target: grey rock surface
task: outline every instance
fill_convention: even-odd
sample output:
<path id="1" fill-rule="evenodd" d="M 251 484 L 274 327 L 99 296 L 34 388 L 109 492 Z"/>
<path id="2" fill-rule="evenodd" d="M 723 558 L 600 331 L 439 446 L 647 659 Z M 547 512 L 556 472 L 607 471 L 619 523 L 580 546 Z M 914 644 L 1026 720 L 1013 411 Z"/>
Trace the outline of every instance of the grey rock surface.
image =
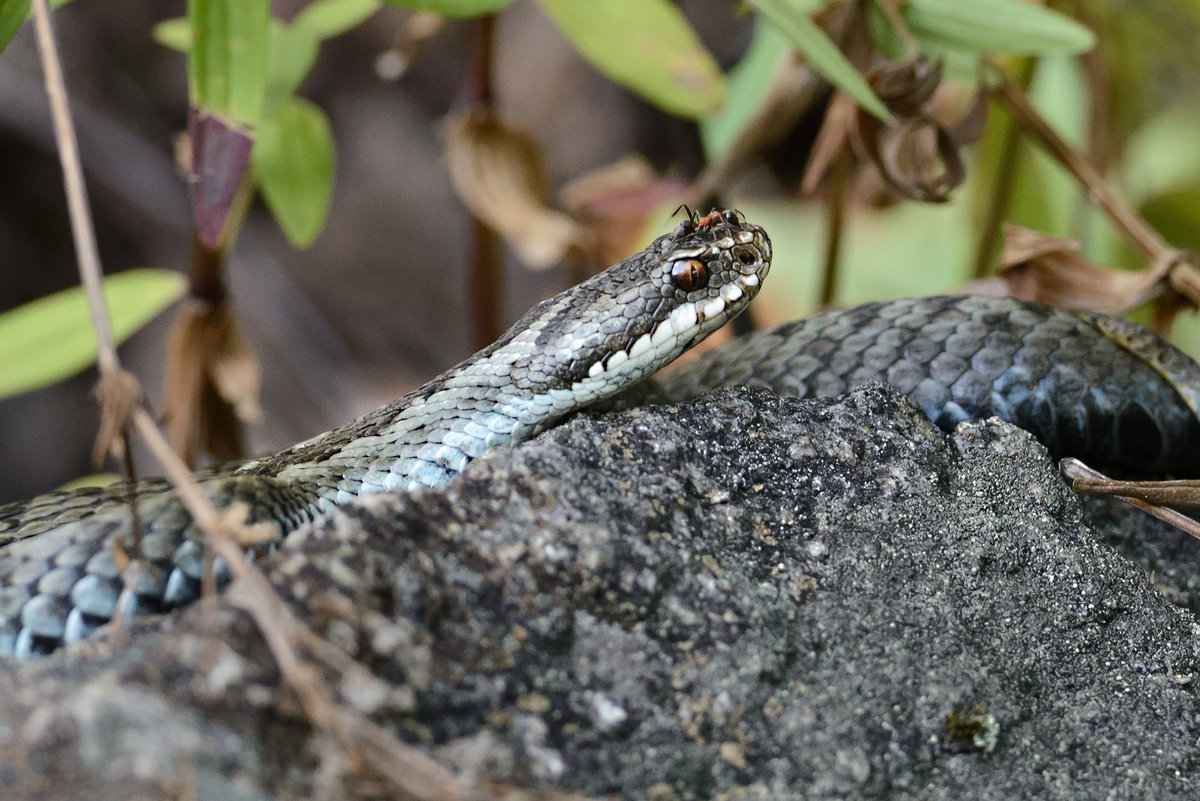
<path id="1" fill-rule="evenodd" d="M 445 491 L 369 498 L 296 537 L 265 563 L 272 582 L 311 629 L 366 668 L 325 677 L 337 698 L 440 759 L 462 777 L 636 799 L 770 798 L 825 799 L 1197 798 L 1200 791 L 1199 627 L 1200 544 L 1108 503 L 1079 503 L 1033 438 L 1002 422 L 971 423 L 945 436 L 896 391 L 873 384 L 832 402 L 794 401 L 749 388 L 721 391 L 693 403 L 576 419 L 524 446 L 479 460 Z M 197 798 L 308 798 L 330 782 L 321 751 L 280 678 L 234 587 L 214 607 L 198 608 L 0 674 L 0 798 L 114 798 L 175 794 Z M 371 783 L 361 778 L 341 783 L 331 797 L 371 796 Z"/>

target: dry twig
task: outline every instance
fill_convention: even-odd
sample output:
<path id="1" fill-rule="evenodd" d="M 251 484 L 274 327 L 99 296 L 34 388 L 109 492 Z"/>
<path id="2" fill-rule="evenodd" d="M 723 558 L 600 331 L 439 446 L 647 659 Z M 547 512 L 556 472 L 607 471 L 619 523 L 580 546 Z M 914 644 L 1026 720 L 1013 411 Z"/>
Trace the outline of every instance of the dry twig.
<path id="1" fill-rule="evenodd" d="M 999 77 L 995 93 L 1009 108 L 1019 128 L 1045 149 L 1075 180 L 1089 199 L 1102 211 L 1149 263 L 1143 275 L 1157 287 L 1175 295 L 1160 301 L 1159 315 L 1168 325 L 1171 316 L 1181 304 L 1200 306 L 1200 265 L 1186 253 L 1172 247 L 1126 202 L 1115 192 L 1086 157 L 1063 139 L 1034 108 L 1021 88 L 993 65 L 993 70 Z M 1145 301 L 1145 293 L 1136 293 L 1125 309 Z"/>
<path id="2" fill-rule="evenodd" d="M 1019 127 L 1049 152 L 1052 157 L 1068 171 L 1084 190 L 1088 198 L 1104 212 L 1148 261 L 1155 262 L 1169 255 L 1179 255 L 1129 205 L 1112 190 L 1107 182 L 1084 156 L 1062 138 L 1033 107 L 1022 89 L 997 68 L 994 72 L 1001 77 L 995 91 L 1011 111 Z"/>
<path id="3" fill-rule="evenodd" d="M 1178 511 L 1161 503 L 1173 500 L 1193 506 L 1197 503 L 1195 499 L 1200 489 L 1195 481 L 1175 481 L 1153 482 L 1118 481 L 1110 478 L 1074 458 L 1065 458 L 1060 463 L 1061 472 L 1072 480 L 1072 488 L 1078 492 L 1113 496 L 1200 539 L 1200 523 Z"/>

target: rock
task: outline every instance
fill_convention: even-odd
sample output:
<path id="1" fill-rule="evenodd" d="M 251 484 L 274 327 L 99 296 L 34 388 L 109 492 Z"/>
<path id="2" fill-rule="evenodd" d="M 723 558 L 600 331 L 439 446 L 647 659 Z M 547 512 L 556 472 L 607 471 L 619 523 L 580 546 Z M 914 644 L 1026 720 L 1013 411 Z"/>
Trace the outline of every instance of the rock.
<path id="1" fill-rule="evenodd" d="M 300 619 L 362 666 L 324 676 L 338 700 L 434 755 L 463 778 L 636 799 L 781 798 L 1194 798 L 1200 777 L 1199 629 L 1195 620 L 1200 544 L 1174 535 L 1154 542 L 1164 528 L 1105 502 L 1081 506 L 1032 437 L 998 420 L 967 424 L 946 436 L 890 387 L 870 385 L 836 401 L 796 401 L 745 388 L 718 392 L 692 403 L 575 419 L 522 447 L 480 459 L 446 490 L 367 498 L 294 537 L 265 563 L 271 580 Z M 236 585 L 218 604 L 142 625 L 0 676 L 0 796 L 118 799 L 187 788 L 199 798 L 308 798 L 329 785 L 328 757 L 301 718 L 251 620 L 236 606 L 244 591 Z M 359 775 L 330 796 L 369 795 L 380 786 Z"/>

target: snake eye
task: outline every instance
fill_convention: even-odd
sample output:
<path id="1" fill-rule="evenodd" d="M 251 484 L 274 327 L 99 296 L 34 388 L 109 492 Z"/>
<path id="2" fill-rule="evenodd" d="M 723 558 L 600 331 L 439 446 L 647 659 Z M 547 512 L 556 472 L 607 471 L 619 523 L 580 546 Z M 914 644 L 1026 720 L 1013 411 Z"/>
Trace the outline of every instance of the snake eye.
<path id="1" fill-rule="evenodd" d="M 707 286 L 709 278 L 707 266 L 701 261 L 694 258 L 676 260 L 671 265 L 671 276 L 673 284 L 678 288 L 686 292 L 690 292 L 702 289 Z"/>

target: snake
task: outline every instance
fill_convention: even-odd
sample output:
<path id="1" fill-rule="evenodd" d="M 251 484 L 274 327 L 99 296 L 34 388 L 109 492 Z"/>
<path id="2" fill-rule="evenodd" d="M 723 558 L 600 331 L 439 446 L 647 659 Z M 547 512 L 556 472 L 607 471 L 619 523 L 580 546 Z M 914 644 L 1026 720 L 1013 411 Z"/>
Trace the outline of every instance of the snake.
<path id="1" fill-rule="evenodd" d="M 487 451 L 516 446 L 581 410 L 694 400 L 721 386 L 756 385 L 790 397 L 830 398 L 873 380 L 888 382 L 906 394 L 941 428 L 948 430 L 963 421 L 998 416 L 1032 432 L 1054 456 L 1070 456 L 1135 473 L 1185 475 L 1200 471 L 1200 364 L 1133 322 L 1094 313 L 1076 314 L 1011 298 L 967 295 L 894 300 L 823 313 L 770 329 L 751 332 L 664 375 L 650 377 L 748 306 L 770 270 L 772 248 L 767 232 L 730 209 L 689 217 L 638 253 L 531 309 L 494 343 L 405 396 L 347 424 L 263 459 L 199 474 L 200 487 L 217 507 L 245 504 L 248 522 L 269 526 L 272 542 L 363 494 L 443 486 Z M 113 619 L 177 609 L 198 598 L 206 566 L 203 535 L 168 482 L 151 479 L 134 485 L 54 493 L 0 507 L 0 657 L 36 658 L 88 637 Z"/>
<path id="2" fill-rule="evenodd" d="M 270 456 L 198 476 L 201 489 L 218 509 L 243 503 L 247 522 L 271 530 L 275 540 L 360 495 L 443 486 L 485 452 L 520 444 L 582 407 L 601 402 L 642 381 L 746 308 L 759 290 L 771 264 L 771 242 L 765 231 L 731 209 L 702 215 L 691 214 L 643 250 L 532 308 L 495 342 L 406 395 L 356 420 Z M 33 657 L 86 637 L 113 618 L 176 608 L 196 599 L 206 567 L 202 532 L 168 482 L 152 479 L 134 486 L 51 494 L 0 507 L 0 656 Z"/>

